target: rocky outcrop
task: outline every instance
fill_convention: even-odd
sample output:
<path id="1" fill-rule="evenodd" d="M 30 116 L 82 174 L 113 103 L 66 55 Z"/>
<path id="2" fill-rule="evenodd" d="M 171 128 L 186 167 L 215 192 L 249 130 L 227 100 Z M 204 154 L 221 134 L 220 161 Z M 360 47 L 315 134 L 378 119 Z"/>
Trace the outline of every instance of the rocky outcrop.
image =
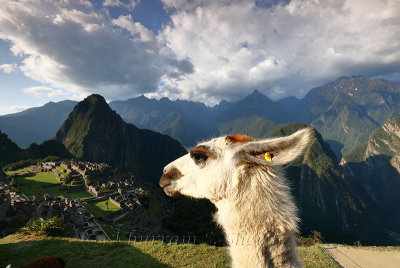
<path id="1" fill-rule="evenodd" d="M 344 157 L 341 163 L 354 188 L 361 193 L 367 205 L 369 211 L 378 217 L 381 226 L 392 239 L 391 244 L 400 244 L 400 213 L 399 215 L 400 207 L 400 116 L 390 120 L 372 133 L 367 143 L 354 149 L 350 154 Z"/>
<path id="2" fill-rule="evenodd" d="M 385 155 L 391 157 L 390 163 L 400 174 L 400 117 L 396 117 L 386 123 L 380 128 L 375 131 L 368 142 L 367 147 L 365 154 L 365 159 L 371 158 L 378 155 Z"/>

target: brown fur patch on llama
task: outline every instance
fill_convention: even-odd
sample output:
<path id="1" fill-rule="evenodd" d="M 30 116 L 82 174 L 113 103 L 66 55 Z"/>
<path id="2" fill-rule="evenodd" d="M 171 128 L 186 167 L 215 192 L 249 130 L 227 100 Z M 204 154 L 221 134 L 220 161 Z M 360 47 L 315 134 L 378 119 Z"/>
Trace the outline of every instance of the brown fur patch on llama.
<path id="1" fill-rule="evenodd" d="M 215 153 L 211 151 L 208 147 L 203 145 L 200 145 L 191 150 L 190 154 L 192 155 L 197 154 L 202 154 L 208 157 L 208 158 L 212 158 L 215 159 L 217 157 Z"/>
<path id="2" fill-rule="evenodd" d="M 256 139 L 247 135 L 237 134 L 236 135 L 232 135 L 228 136 L 225 137 L 225 140 L 230 143 L 240 145 L 251 141 L 255 141 Z"/>

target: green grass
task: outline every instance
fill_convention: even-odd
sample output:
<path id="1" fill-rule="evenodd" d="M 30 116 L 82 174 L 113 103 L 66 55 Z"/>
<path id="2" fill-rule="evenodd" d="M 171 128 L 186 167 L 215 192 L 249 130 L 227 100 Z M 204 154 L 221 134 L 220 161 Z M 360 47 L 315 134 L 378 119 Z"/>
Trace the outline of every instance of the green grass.
<path id="1" fill-rule="evenodd" d="M 120 210 L 121 209 L 109 201 L 107 200 L 103 200 L 105 201 L 93 202 L 83 202 L 82 204 L 96 217 L 104 217 L 116 211 Z M 106 203 L 106 202 L 108 202 L 108 209 Z"/>
<path id="2" fill-rule="evenodd" d="M 297 251 L 300 259 L 302 262 L 304 266 L 303 267 L 310 267 L 316 268 L 321 267 L 328 268 L 335 268 L 339 267 L 337 265 L 329 256 L 323 249 L 316 245 L 312 245 L 314 246 L 306 247 L 297 247 Z"/>
<path id="3" fill-rule="evenodd" d="M 42 194 L 49 194 L 53 196 L 63 197 L 75 199 L 75 198 L 79 198 L 83 199 L 92 197 L 92 195 L 83 190 L 75 192 L 70 192 L 63 190 L 65 187 L 69 187 L 70 190 L 75 189 L 73 188 L 78 186 L 70 186 L 72 185 L 62 186 L 61 184 L 56 178 L 55 174 L 47 172 L 39 172 L 39 173 L 32 175 L 33 174 L 23 175 L 16 178 L 17 184 L 18 184 L 17 189 L 22 192 L 26 195 L 31 198 L 37 193 Z"/>
<path id="4" fill-rule="evenodd" d="M 27 182 L 28 181 L 31 181 L 37 183 L 44 183 L 55 184 L 59 184 L 59 182 L 56 178 L 56 175 L 52 173 L 44 172 L 40 172 L 31 177 L 26 177 Z"/>
<path id="5" fill-rule="evenodd" d="M 61 166 L 57 166 L 56 169 L 58 173 L 64 173 L 66 170 L 67 169 Z"/>
<path id="6" fill-rule="evenodd" d="M 124 240 L 128 240 L 125 238 L 126 232 L 122 230 L 119 232 L 110 227 L 106 225 L 100 225 L 110 238 L 112 240 L 118 240 L 116 241 Z"/>
<path id="7" fill-rule="evenodd" d="M 63 258 L 66 263 L 66 267 L 168 267 L 230 267 L 230 258 L 226 248 L 210 246 L 203 244 L 199 245 L 187 244 L 180 245 L 170 244 L 164 244 L 160 242 L 106 242 L 84 241 L 68 238 L 56 238 L 32 236 L 23 236 L 16 234 L 0 239 L 0 267 L 5 267 L 11 263 L 13 267 L 17 267 L 28 261 L 42 256 L 53 255 L 57 255 Z M 316 245 L 311 247 L 298 247 L 299 256 L 305 267 L 337 267 L 336 265 L 324 251 Z"/>

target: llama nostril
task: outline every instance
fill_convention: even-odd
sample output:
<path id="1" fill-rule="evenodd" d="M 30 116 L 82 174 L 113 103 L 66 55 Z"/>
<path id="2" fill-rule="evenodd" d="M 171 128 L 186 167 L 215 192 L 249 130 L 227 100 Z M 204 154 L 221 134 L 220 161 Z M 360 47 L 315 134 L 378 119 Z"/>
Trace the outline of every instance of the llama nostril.
<path id="1" fill-rule="evenodd" d="M 160 180 L 159 185 L 164 188 L 165 187 L 171 184 L 172 181 L 180 179 L 183 175 L 182 174 L 178 169 L 174 168 L 173 168 L 167 172 L 163 174 Z"/>

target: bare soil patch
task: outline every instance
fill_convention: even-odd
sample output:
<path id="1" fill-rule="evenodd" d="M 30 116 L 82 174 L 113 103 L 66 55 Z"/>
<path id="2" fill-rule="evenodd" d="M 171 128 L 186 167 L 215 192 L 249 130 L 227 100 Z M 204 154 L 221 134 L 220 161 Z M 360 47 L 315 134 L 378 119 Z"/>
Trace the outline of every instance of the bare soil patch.
<path id="1" fill-rule="evenodd" d="M 323 245 L 322 247 L 328 251 L 336 260 L 342 267 L 349 268 L 400 268 L 400 250 L 392 248 L 371 248 L 353 247 L 349 247 L 337 245 Z"/>

